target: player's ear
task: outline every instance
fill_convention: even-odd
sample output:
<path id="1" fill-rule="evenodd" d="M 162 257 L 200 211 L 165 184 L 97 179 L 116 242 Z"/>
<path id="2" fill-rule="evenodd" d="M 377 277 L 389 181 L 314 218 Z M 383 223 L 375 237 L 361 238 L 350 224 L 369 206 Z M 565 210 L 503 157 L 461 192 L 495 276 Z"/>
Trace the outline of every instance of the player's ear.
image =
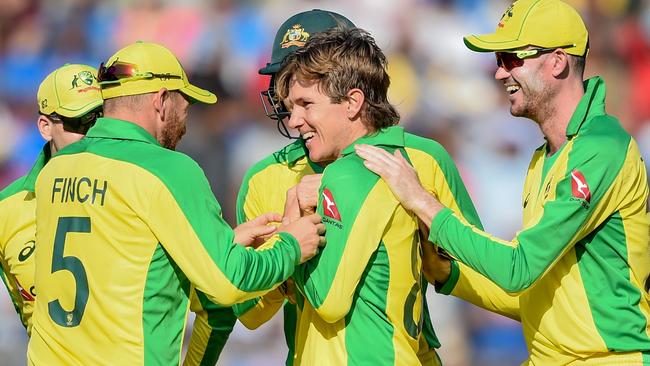
<path id="1" fill-rule="evenodd" d="M 358 117 L 362 107 L 365 100 L 365 95 L 361 89 L 355 88 L 348 91 L 347 96 L 347 102 L 348 106 L 347 115 L 348 119 L 353 120 Z"/>
<path id="2" fill-rule="evenodd" d="M 567 53 L 562 49 L 558 49 L 552 53 L 549 57 L 551 58 L 552 64 L 552 72 L 554 77 L 559 77 L 563 75 L 566 76 L 566 74 L 569 70 L 569 57 Z"/>
<path id="3" fill-rule="evenodd" d="M 44 140 L 48 141 L 48 142 L 52 140 L 52 126 L 53 122 L 46 117 L 47 116 L 39 115 L 39 117 L 37 121 L 37 125 L 39 132 L 43 138 Z"/>
<path id="4" fill-rule="evenodd" d="M 171 99 L 171 95 L 169 91 L 165 88 L 161 88 L 158 92 L 156 92 L 153 96 L 152 102 L 154 109 L 160 117 L 160 119 L 164 120 L 169 112 L 169 110 L 172 106 Z"/>

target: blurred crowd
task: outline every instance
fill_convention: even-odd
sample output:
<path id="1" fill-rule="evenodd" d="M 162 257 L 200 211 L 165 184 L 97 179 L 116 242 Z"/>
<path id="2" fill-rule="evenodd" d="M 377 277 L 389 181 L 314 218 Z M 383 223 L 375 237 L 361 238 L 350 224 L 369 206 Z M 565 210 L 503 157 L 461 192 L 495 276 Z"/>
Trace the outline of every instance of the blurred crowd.
<path id="1" fill-rule="evenodd" d="M 234 223 L 235 198 L 244 172 L 256 161 L 289 142 L 277 132 L 275 123 L 265 116 L 258 92 L 267 88 L 269 80 L 256 73 L 269 60 L 272 43 L 277 27 L 292 14 L 315 8 L 337 11 L 371 33 L 388 56 L 391 81 L 390 97 L 402 116 L 401 125 L 410 131 L 439 141 L 448 149 L 457 164 L 488 232 L 510 239 L 521 224 L 521 187 L 532 151 L 544 141 L 535 123 L 509 116 L 505 88 L 493 79 L 496 66 L 493 54 L 476 54 L 463 47 L 462 35 L 493 31 L 509 0 L 332 0 L 326 1 L 234 0 L 0 0 L 0 189 L 29 170 L 43 143 L 35 127 L 37 115 L 36 90 L 43 77 L 64 63 L 85 63 L 96 67 L 118 49 L 137 40 L 160 42 L 175 52 L 195 84 L 215 92 L 220 100 L 215 106 L 192 106 L 187 133 L 179 147 L 202 165 L 229 223 Z M 650 153 L 650 2 L 643 0 L 566 0 L 581 12 L 590 31 L 591 50 L 587 64 L 587 76 L 602 75 L 608 85 L 607 112 L 620 118 L 626 129 L 635 136 L 645 157 Z M 443 344 L 441 352 L 445 365 L 517 365 L 527 356 L 519 324 L 429 291 L 428 297 L 435 328 Z M 219 365 L 279 365 L 286 354 L 279 317 L 254 333 L 237 327 L 227 345 Z M 4 289 L 0 294 L 0 365 L 23 365 L 26 337 Z"/>

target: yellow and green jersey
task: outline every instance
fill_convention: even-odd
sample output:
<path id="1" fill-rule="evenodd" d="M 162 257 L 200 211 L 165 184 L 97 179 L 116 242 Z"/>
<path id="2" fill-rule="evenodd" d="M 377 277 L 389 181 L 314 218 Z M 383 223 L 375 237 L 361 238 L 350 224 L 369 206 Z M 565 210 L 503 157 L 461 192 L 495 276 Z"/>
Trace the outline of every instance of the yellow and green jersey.
<path id="1" fill-rule="evenodd" d="M 523 191 L 523 228 L 512 241 L 503 241 L 486 234 L 446 209 L 433 218 L 429 239 L 447 250 L 461 262 L 492 281 L 492 286 L 484 278 L 473 282 L 463 278 L 464 267 L 454 266 L 455 273 L 444 287 L 463 297 L 473 297 L 475 302 L 494 308 L 507 315 L 515 315 L 517 306 L 530 354 L 529 364 L 541 365 L 560 364 L 650 364 L 650 307 L 648 289 L 650 267 L 648 223 L 646 212 L 648 189 L 645 166 L 635 142 L 615 118 L 605 113 L 605 83 L 598 77 L 585 81 L 585 93 L 567 127 L 567 142 L 554 154 L 548 157 L 546 144 L 534 152 Z"/>
<path id="2" fill-rule="evenodd" d="M 267 250 L 253 251 L 233 243 L 234 233 L 221 217 L 221 210 L 200 167 L 186 155 L 163 148 L 145 129 L 130 122 L 101 117 L 84 139 L 61 150 L 43 169 L 36 182 L 37 253 L 35 283 L 39 298 L 34 310 L 32 334 L 28 349 L 28 364 L 47 365 L 60 364 L 179 365 L 190 296 L 195 289 L 206 295 L 211 302 L 229 306 L 235 303 L 259 296 L 286 280 L 300 260 L 300 247 L 293 236 L 281 232 L 264 245 Z"/>
<path id="3" fill-rule="evenodd" d="M 321 363 L 341 365 L 376 364 L 388 365 L 440 364 L 434 349 L 440 345 L 433 331 L 423 298 L 423 284 L 417 219 L 397 202 L 386 184 L 376 175 L 365 169 L 361 158 L 355 154 L 353 144 L 344 150 L 340 159 L 328 165 L 323 174 L 318 210 L 327 228 L 327 246 L 311 261 L 299 266 L 293 276 L 297 286 L 304 296 L 296 341 L 296 364 L 309 365 Z M 416 169 L 427 189 L 436 194 L 475 224 L 481 226 L 476 213 L 453 163 L 442 147 L 433 141 L 405 133 L 401 127 L 390 127 L 360 139 L 355 142 L 378 146 L 392 152 L 399 148 Z M 423 325 L 428 334 L 423 337 Z"/>
<path id="4" fill-rule="evenodd" d="M 215 365 L 233 329 L 237 319 L 231 307 L 226 307 L 213 302 L 203 293 L 195 289 L 190 296 L 190 310 L 195 313 L 195 318 L 187 351 L 183 364 L 184 366 L 205 365 Z"/>
<path id="5" fill-rule="evenodd" d="M 265 213 L 272 212 L 283 213 L 286 199 L 286 192 L 292 187 L 299 183 L 304 176 L 323 172 L 323 168 L 307 159 L 306 149 L 302 140 L 297 140 L 291 144 L 270 155 L 256 164 L 247 171 L 239 191 L 237 202 L 237 222 L 241 224 Z M 284 301 L 284 297 L 277 288 L 263 297 L 235 305 L 234 310 L 239 319 L 247 328 L 254 329 L 270 319 L 282 307 L 284 312 L 284 325 L 285 337 L 289 352 L 286 362 L 287 366 L 293 364 L 296 326 L 296 320 L 299 316 L 299 309 L 293 304 Z"/>
<path id="6" fill-rule="evenodd" d="M 28 174 L 15 181 L 0 192 L 0 239 L 0 262 L 2 278 L 9 292 L 14 306 L 29 334 L 31 333 L 31 318 L 36 294 L 34 283 L 35 262 L 34 262 L 36 223 L 36 203 L 34 191 L 34 187 L 37 176 L 50 157 L 50 149 L 49 144 L 45 144 L 35 163 Z"/>

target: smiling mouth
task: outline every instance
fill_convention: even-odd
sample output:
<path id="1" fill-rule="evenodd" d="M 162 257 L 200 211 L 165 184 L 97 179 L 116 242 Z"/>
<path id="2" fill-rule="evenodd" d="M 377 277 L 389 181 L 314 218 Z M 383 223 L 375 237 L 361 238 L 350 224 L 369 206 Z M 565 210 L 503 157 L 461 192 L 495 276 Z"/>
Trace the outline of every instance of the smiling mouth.
<path id="1" fill-rule="evenodd" d="M 316 136 L 315 132 L 308 132 L 301 134 L 303 140 L 306 141 L 310 140 L 312 138 Z"/>
<path id="2" fill-rule="evenodd" d="M 515 93 L 520 90 L 520 86 L 518 85 L 510 85 L 506 86 L 506 91 L 511 95 Z"/>

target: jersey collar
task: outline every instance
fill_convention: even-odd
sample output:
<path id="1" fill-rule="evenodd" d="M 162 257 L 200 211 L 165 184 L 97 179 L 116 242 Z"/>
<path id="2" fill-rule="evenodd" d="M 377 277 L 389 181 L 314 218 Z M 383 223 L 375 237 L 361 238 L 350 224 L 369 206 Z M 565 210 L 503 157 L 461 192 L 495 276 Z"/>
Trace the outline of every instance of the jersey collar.
<path id="1" fill-rule="evenodd" d="M 140 126 L 128 121 L 103 117 L 102 118 L 98 118 L 96 123 L 88 132 L 86 136 L 96 138 L 103 138 L 138 141 L 160 145 L 156 139 L 148 132 Z"/>
<path id="2" fill-rule="evenodd" d="M 404 147 L 404 128 L 397 126 L 391 126 L 362 137 L 356 140 L 342 151 L 341 156 L 344 156 L 354 152 L 354 146 L 358 144 L 364 144 L 376 146 L 383 146 Z"/>
<path id="3" fill-rule="evenodd" d="M 33 165 L 29 172 L 26 176 L 23 185 L 23 190 L 31 192 L 35 192 L 35 183 L 38 175 L 45 165 L 49 160 L 51 156 L 51 152 L 49 142 L 47 142 L 42 149 L 38 156 L 36 161 Z"/>
<path id="4" fill-rule="evenodd" d="M 577 135 L 584 122 L 589 120 L 595 116 L 605 114 L 605 106 L 606 86 L 604 80 L 599 77 L 593 77 L 584 82 L 585 93 L 581 99 L 567 127 L 566 133 L 567 139 Z"/>

